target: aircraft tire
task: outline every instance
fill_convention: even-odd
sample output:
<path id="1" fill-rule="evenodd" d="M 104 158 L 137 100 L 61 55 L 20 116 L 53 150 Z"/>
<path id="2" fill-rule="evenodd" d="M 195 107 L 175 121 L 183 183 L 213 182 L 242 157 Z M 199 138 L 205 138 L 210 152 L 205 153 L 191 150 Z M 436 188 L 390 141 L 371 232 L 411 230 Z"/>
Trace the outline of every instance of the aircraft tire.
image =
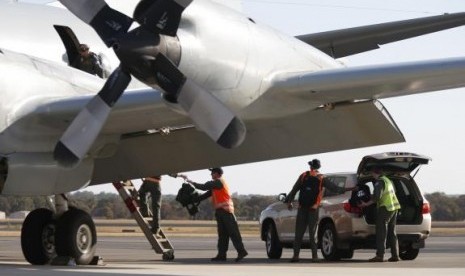
<path id="1" fill-rule="evenodd" d="M 88 214 L 82 210 L 74 208 L 71 208 L 61 216 L 57 222 L 55 238 L 56 251 L 59 256 L 68 256 L 74 259 L 77 265 L 88 265 L 93 259 L 95 254 L 97 239 L 95 224 L 89 214 Z"/>
<path id="2" fill-rule="evenodd" d="M 49 263 L 56 254 L 55 251 L 54 238 L 55 226 L 53 218 L 53 213 L 50 209 L 40 208 L 29 213 L 23 223 L 21 231 L 21 246 L 24 257 L 30 263 L 34 265 L 43 265 Z"/>

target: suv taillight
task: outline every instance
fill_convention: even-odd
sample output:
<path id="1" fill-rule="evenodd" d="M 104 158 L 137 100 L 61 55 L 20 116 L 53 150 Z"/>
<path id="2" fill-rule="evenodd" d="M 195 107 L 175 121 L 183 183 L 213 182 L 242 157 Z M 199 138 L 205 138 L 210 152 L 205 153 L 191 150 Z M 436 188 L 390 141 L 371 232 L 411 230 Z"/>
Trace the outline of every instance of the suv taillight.
<path id="1" fill-rule="evenodd" d="M 422 208 L 422 214 L 429 214 L 431 210 L 430 205 L 428 202 L 424 202 Z"/>
<path id="2" fill-rule="evenodd" d="M 362 209 L 358 207 L 350 206 L 352 205 L 348 202 L 344 202 L 343 205 L 344 210 L 349 213 L 360 214 L 362 214 Z"/>

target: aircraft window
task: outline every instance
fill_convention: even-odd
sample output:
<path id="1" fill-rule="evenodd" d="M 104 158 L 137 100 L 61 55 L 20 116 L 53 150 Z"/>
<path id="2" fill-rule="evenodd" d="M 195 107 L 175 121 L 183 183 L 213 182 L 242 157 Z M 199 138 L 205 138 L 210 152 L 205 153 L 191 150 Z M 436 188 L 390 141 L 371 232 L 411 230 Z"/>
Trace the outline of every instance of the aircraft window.
<path id="1" fill-rule="evenodd" d="M 97 54 L 89 50 L 87 46 L 86 55 L 82 54 L 74 59 L 70 64 L 70 66 L 100 77 L 105 79 L 109 77 L 111 70 L 110 62 L 106 56 L 102 53 Z M 81 44 L 81 48 L 84 44 Z"/>

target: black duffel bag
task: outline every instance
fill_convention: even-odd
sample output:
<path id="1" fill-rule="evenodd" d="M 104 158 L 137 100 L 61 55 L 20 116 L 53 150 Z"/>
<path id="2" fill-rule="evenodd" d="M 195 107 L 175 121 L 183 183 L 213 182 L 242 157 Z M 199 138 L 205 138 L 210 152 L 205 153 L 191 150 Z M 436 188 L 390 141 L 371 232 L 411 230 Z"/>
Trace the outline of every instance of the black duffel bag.
<path id="1" fill-rule="evenodd" d="M 181 203 L 182 206 L 186 208 L 191 216 L 194 216 L 198 211 L 198 205 L 201 203 L 198 201 L 199 195 L 199 193 L 191 184 L 187 183 L 183 183 L 181 188 L 180 188 L 176 197 L 175 200 Z"/>

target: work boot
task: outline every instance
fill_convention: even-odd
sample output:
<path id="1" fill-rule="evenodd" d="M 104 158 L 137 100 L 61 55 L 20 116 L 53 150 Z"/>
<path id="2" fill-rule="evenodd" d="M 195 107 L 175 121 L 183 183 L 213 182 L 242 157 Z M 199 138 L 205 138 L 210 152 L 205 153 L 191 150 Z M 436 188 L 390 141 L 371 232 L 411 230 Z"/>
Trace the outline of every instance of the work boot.
<path id="1" fill-rule="evenodd" d="M 239 252 L 237 258 L 236 257 L 235 262 L 237 262 L 241 261 L 244 257 L 248 255 L 248 252 L 244 250 L 244 251 Z"/>
<path id="2" fill-rule="evenodd" d="M 374 257 L 370 259 L 369 258 L 369 262 L 384 262 L 384 261 L 383 257 L 379 256 L 376 256 Z"/>
<path id="3" fill-rule="evenodd" d="M 213 259 L 212 257 L 211 260 L 213 262 L 220 262 L 225 261 L 227 260 L 226 256 L 217 255 L 217 257 L 216 255 Z"/>
<path id="4" fill-rule="evenodd" d="M 295 263 L 300 261 L 298 256 L 293 256 L 290 260 L 291 263 Z"/>
<path id="5" fill-rule="evenodd" d="M 162 238 L 162 237 L 159 232 L 160 232 L 160 228 L 152 228 L 151 231 L 156 238 L 158 239 Z"/>
<path id="6" fill-rule="evenodd" d="M 322 260 L 317 257 L 312 257 L 311 262 L 314 263 L 318 263 L 322 261 Z"/>
<path id="7" fill-rule="evenodd" d="M 396 262 L 400 261 L 399 257 L 395 256 L 393 256 L 387 260 L 389 261 L 387 262 Z"/>

